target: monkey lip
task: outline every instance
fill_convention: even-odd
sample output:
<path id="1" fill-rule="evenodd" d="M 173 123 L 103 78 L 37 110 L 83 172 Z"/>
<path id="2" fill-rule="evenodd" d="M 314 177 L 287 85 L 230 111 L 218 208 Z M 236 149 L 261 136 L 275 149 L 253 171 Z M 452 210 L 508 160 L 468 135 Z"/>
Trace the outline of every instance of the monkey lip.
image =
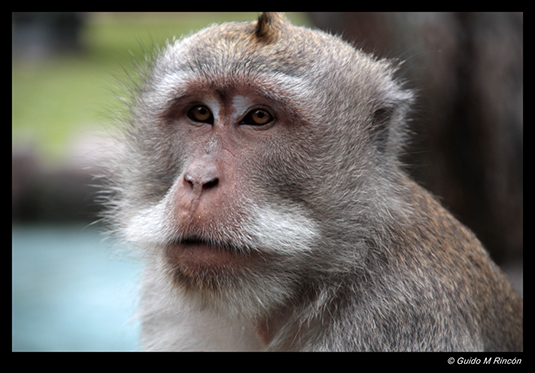
<path id="1" fill-rule="evenodd" d="M 223 243 L 214 243 L 201 238 L 194 237 L 179 240 L 169 245 L 166 251 L 167 261 L 184 274 L 191 277 L 196 277 L 202 275 L 206 275 L 207 271 L 214 272 L 223 272 L 243 266 L 248 262 L 252 255 L 251 251 L 231 244 Z"/>

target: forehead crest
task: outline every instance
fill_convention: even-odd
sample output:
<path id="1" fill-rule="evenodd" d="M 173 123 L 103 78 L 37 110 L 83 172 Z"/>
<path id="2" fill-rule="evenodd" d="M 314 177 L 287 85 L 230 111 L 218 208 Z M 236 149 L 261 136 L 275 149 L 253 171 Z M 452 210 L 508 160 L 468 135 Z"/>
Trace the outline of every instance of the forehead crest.
<path id="1" fill-rule="evenodd" d="M 265 12 L 260 15 L 257 21 L 255 32 L 255 35 L 258 40 L 267 44 L 276 41 L 279 36 L 285 20 L 284 16 L 282 14 L 278 13 Z"/>

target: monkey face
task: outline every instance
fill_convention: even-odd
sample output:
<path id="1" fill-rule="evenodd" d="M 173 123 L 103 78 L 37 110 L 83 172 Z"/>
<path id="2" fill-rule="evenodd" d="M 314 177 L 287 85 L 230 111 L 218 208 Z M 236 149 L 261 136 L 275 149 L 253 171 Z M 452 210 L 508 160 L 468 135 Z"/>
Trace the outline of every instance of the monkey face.
<path id="1" fill-rule="evenodd" d="M 140 121 L 135 125 L 136 153 L 129 153 L 129 157 L 138 159 L 141 177 L 153 184 L 159 179 L 157 189 L 164 191 L 154 197 L 154 189 L 144 187 L 140 204 L 125 225 L 124 234 L 129 241 L 148 247 L 160 258 L 161 272 L 166 274 L 178 288 L 191 294 L 213 297 L 244 297 L 249 289 L 265 289 L 251 296 L 266 293 L 265 300 L 291 295 L 290 284 L 303 266 L 299 264 L 318 240 L 316 224 L 302 204 L 297 203 L 296 199 L 310 181 L 314 163 L 315 141 L 314 128 L 299 113 L 304 107 L 279 103 L 281 96 L 289 97 L 296 88 L 289 82 L 280 81 L 275 90 L 263 80 L 257 77 L 237 82 L 220 78 L 183 74 L 159 83 L 151 95 L 171 95 L 151 121 Z M 267 306 L 271 301 L 262 301 Z"/>
<path id="2" fill-rule="evenodd" d="M 347 262 L 341 254 L 345 244 L 337 237 L 345 237 L 351 258 L 355 258 L 354 247 L 360 238 L 347 232 L 339 213 L 356 205 L 359 184 L 374 152 L 368 132 L 378 101 L 391 103 L 408 98 L 394 89 L 387 65 L 361 55 L 339 39 L 322 33 L 294 27 L 281 18 L 269 24 L 244 23 L 215 26 L 169 45 L 152 63 L 139 88 L 134 91 L 130 121 L 119 165 L 126 165 L 115 170 L 117 196 L 113 213 L 119 230 L 127 240 L 145 248 L 155 256 L 161 273 L 183 292 L 222 304 L 232 304 L 250 310 L 268 309 L 292 296 L 295 286 L 319 271 L 331 271 L 331 266 Z M 379 81 L 370 81 L 367 73 L 382 71 Z M 395 93 L 387 99 L 380 96 L 386 91 Z M 355 221 L 358 213 L 345 212 Z"/>
<path id="3" fill-rule="evenodd" d="M 176 267 L 179 278 L 188 277 L 198 279 L 220 274 L 227 275 L 251 266 L 253 262 L 261 260 L 272 250 L 258 235 L 262 222 L 258 216 L 260 206 L 267 206 L 268 202 L 262 200 L 262 184 L 278 184 L 273 180 L 266 180 L 265 169 L 272 164 L 274 153 L 279 157 L 281 149 L 274 149 L 274 144 L 294 130 L 292 124 L 285 121 L 285 113 L 270 99 L 251 89 L 239 88 L 227 91 L 204 89 L 197 81 L 194 86 L 187 89 L 187 95 L 175 99 L 165 120 L 167 126 L 181 138 L 186 156 L 184 164 L 165 198 L 165 209 L 170 215 L 169 223 L 177 234 L 166 248 L 167 262 Z M 292 216 L 281 218 L 289 221 L 288 226 L 296 226 Z"/>

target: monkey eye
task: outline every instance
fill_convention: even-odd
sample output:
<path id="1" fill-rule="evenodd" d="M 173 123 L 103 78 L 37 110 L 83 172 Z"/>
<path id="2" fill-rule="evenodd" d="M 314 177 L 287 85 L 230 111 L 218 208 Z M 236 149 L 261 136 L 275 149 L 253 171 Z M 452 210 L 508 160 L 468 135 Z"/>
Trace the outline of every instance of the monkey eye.
<path id="1" fill-rule="evenodd" d="M 241 123 L 242 124 L 250 125 L 255 126 L 263 126 L 273 121 L 273 116 L 267 111 L 263 109 L 254 109 L 247 114 L 243 119 Z"/>
<path id="2" fill-rule="evenodd" d="M 188 118 L 189 118 L 195 122 L 206 123 L 213 124 L 213 117 L 211 112 L 206 106 L 202 105 L 197 105 L 188 110 L 187 114 Z"/>

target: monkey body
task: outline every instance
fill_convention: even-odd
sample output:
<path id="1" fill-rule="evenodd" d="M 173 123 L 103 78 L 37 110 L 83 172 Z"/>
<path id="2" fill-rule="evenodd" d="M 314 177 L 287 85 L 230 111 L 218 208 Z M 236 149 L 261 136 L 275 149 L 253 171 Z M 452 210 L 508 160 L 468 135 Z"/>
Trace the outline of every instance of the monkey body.
<path id="1" fill-rule="evenodd" d="M 389 62 L 372 58 L 331 35 L 293 26 L 280 15 L 262 14 L 257 22 L 215 25 L 169 45 L 153 61 L 135 92 L 120 154 L 111 169 L 113 194 L 108 215 L 119 235 L 141 249 L 148 261 L 141 304 L 142 338 L 146 350 L 212 350 L 397 351 L 522 351 L 522 301 L 475 237 L 402 171 L 397 156 L 403 143 L 405 116 L 413 96 L 394 80 L 395 67 Z"/>
<path id="2" fill-rule="evenodd" d="M 162 302 L 163 296 L 157 295 L 163 286 L 147 282 L 144 296 L 149 308 L 145 310 L 145 344 L 152 350 L 254 350 L 266 348 L 270 350 L 337 351 L 522 351 L 522 302 L 499 269 L 492 262 L 473 234 L 463 227 L 424 190 L 407 179 L 414 195 L 424 199 L 414 201 L 416 207 L 429 209 L 419 211 L 412 221 L 400 223 L 419 228 L 403 236 L 395 234 L 387 241 L 384 236 L 379 238 L 388 249 L 388 254 L 378 251 L 369 257 L 370 267 L 361 272 L 348 270 L 335 273 L 325 279 L 321 274 L 312 272 L 303 282 L 299 300 L 293 300 L 291 308 L 282 309 L 269 320 L 263 320 L 256 326 L 248 320 L 238 319 L 234 321 L 209 308 L 180 304 L 180 300 Z M 255 334 L 261 341 L 264 337 L 268 341 L 264 346 L 255 339 Z M 446 224 L 437 226 L 436 215 L 443 217 L 438 221 Z M 401 228 L 393 226 L 391 231 L 396 232 Z M 149 271 L 151 278 L 158 271 Z M 382 263 L 379 269 L 373 261 Z"/>

